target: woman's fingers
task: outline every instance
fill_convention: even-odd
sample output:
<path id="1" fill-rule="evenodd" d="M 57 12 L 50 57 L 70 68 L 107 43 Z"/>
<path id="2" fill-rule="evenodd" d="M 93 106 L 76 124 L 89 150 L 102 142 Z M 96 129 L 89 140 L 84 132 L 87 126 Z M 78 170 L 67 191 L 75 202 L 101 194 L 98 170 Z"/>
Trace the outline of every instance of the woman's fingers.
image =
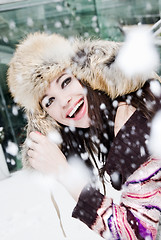
<path id="1" fill-rule="evenodd" d="M 28 147 L 33 150 L 37 149 L 38 145 L 39 144 L 30 139 L 28 139 L 27 142 Z"/>
<path id="2" fill-rule="evenodd" d="M 37 132 L 30 132 L 29 137 L 31 140 L 37 143 L 42 142 L 43 141 L 45 136 L 44 136 L 39 132 L 35 131 Z"/>
<path id="3" fill-rule="evenodd" d="M 27 153 L 29 157 L 28 160 L 33 168 L 39 170 L 41 170 L 42 160 L 41 162 L 41 157 L 35 150 L 29 149 Z"/>
<path id="4" fill-rule="evenodd" d="M 54 143 L 50 141 L 48 137 L 43 135 L 36 132 L 31 132 L 28 139 L 29 141 L 28 148 L 29 146 L 28 155 L 28 159 L 32 167 L 43 172 L 48 173 L 52 173 L 58 176 L 60 172 L 62 172 L 63 169 L 67 169 L 68 168 L 68 164 L 64 155 L 57 145 Z"/>
<path id="5" fill-rule="evenodd" d="M 36 152 L 31 149 L 30 148 L 27 152 L 28 156 L 32 158 L 34 158 L 35 154 L 35 153 Z"/>
<path id="6" fill-rule="evenodd" d="M 33 158 L 29 158 L 28 161 L 29 161 L 31 166 L 35 169 L 40 170 L 39 163 Z"/>

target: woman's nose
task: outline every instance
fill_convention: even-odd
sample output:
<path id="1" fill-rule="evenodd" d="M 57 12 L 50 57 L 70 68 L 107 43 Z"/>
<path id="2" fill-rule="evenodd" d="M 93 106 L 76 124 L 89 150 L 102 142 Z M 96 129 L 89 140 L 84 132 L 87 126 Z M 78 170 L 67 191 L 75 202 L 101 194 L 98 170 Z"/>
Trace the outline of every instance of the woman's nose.
<path id="1" fill-rule="evenodd" d="M 71 100 L 71 97 L 69 96 L 61 96 L 60 99 L 60 103 L 63 108 L 67 107 L 69 104 Z"/>

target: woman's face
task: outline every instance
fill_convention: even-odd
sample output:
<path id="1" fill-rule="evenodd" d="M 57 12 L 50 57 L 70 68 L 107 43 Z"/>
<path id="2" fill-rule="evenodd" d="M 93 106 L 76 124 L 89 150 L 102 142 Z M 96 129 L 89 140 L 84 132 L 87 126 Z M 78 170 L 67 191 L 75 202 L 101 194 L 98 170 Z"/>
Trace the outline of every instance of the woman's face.
<path id="1" fill-rule="evenodd" d="M 88 104 L 85 90 L 78 80 L 71 74 L 69 73 L 63 73 L 60 77 L 56 78 L 51 82 L 50 86 L 46 92 L 46 93 L 41 102 L 41 104 L 46 111 L 53 119 L 62 124 L 68 126 L 70 126 L 82 128 L 88 128 L 90 124 L 90 120 L 88 116 Z"/>

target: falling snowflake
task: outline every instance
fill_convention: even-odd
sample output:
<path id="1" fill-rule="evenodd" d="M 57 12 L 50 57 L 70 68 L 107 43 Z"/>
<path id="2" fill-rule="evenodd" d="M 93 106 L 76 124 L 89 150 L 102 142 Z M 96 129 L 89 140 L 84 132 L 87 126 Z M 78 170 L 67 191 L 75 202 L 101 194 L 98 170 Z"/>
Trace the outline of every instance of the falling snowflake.
<path id="1" fill-rule="evenodd" d="M 89 33 L 87 32 L 85 32 L 84 35 L 84 37 L 87 37 L 85 38 L 89 37 Z"/>
<path id="2" fill-rule="evenodd" d="M 87 152 L 83 153 L 80 154 L 82 159 L 85 160 L 87 160 L 89 156 Z"/>
<path id="3" fill-rule="evenodd" d="M 16 28 L 16 24 L 15 21 L 11 20 L 9 23 L 9 26 L 11 30 L 15 29 Z"/>
<path id="4" fill-rule="evenodd" d="M 142 93 L 142 89 L 139 89 L 136 93 L 138 97 L 141 97 Z"/>
<path id="5" fill-rule="evenodd" d="M 50 141 L 55 143 L 56 144 L 61 144 L 62 142 L 62 138 L 59 132 L 55 131 L 51 131 L 50 133 L 49 131 L 48 137 Z"/>
<path id="6" fill-rule="evenodd" d="M 159 82 L 157 81 L 151 81 L 150 84 L 150 88 L 153 94 L 157 97 L 161 96 L 161 86 Z"/>
<path id="7" fill-rule="evenodd" d="M 67 25 L 71 24 L 70 23 L 70 21 L 67 17 L 65 20 L 64 18 L 64 23 Z"/>
<path id="8" fill-rule="evenodd" d="M 118 184 L 120 180 L 120 176 L 119 172 L 116 171 L 112 173 L 111 176 L 112 182 L 117 184 L 117 182 Z"/>
<path id="9" fill-rule="evenodd" d="M 8 141 L 8 144 L 6 148 L 6 152 L 13 156 L 16 156 L 18 152 L 18 148 L 17 144 L 13 143 L 15 142 Z"/>
<path id="10" fill-rule="evenodd" d="M 102 144 L 100 144 L 100 149 L 102 153 L 107 153 L 107 148 Z"/>
<path id="11" fill-rule="evenodd" d="M 158 111 L 154 118 L 152 122 L 150 135 L 148 143 L 148 147 L 152 155 L 157 157 L 161 157 L 161 110 L 159 111 Z"/>
<path id="12" fill-rule="evenodd" d="M 131 77 L 138 75 L 147 76 L 157 69 L 159 65 L 159 55 L 154 45 L 154 40 L 152 35 L 148 29 L 140 26 L 130 31 L 127 35 L 124 46 L 122 47 L 116 60 L 118 65 L 122 71 L 123 71 L 126 76 Z"/>
<path id="13" fill-rule="evenodd" d="M 58 22 L 55 22 L 55 27 L 57 28 L 61 28 L 62 27 L 62 23 L 60 21 L 56 21 Z"/>
<path id="14" fill-rule="evenodd" d="M 114 100 L 112 104 L 114 108 L 117 108 L 118 104 L 118 101 L 116 100 Z"/>
<path id="15" fill-rule="evenodd" d="M 10 162 L 13 167 L 16 163 L 14 159 L 11 159 Z"/>
<path id="16" fill-rule="evenodd" d="M 97 16 L 93 16 L 92 19 L 92 21 L 95 21 L 93 22 L 97 21 Z"/>
<path id="17" fill-rule="evenodd" d="M 27 20 L 27 26 L 32 27 L 34 24 L 34 22 L 32 18 L 28 17 Z"/>
<path id="18" fill-rule="evenodd" d="M 102 110 L 106 109 L 106 105 L 103 103 L 101 103 L 100 108 Z"/>
<path id="19" fill-rule="evenodd" d="M 19 115 L 18 114 L 19 107 L 14 105 L 13 107 L 12 105 L 12 114 L 15 116 Z"/>
<path id="20" fill-rule="evenodd" d="M 8 39 L 6 36 L 3 36 L 3 41 L 6 43 L 8 43 L 9 40 Z"/>
<path id="21" fill-rule="evenodd" d="M 97 26 L 95 29 L 96 34 L 97 33 L 99 32 L 99 28 Z"/>
<path id="22" fill-rule="evenodd" d="M 63 7 L 60 5 L 56 5 L 56 9 L 58 12 L 62 12 L 63 11 Z"/>
<path id="23" fill-rule="evenodd" d="M 145 149 L 142 145 L 140 148 L 140 155 L 143 156 L 145 155 Z"/>

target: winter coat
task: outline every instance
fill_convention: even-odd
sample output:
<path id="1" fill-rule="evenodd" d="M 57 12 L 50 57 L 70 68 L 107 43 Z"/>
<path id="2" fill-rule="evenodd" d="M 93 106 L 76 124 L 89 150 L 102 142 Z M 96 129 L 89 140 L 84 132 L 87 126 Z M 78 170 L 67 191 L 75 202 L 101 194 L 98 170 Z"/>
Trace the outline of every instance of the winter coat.
<path id="1" fill-rule="evenodd" d="M 161 159 L 152 157 L 148 149 L 147 143 L 150 132 L 150 121 L 137 109 L 120 130 L 114 139 L 109 151 L 105 167 L 106 172 L 110 177 L 110 181 L 115 192 L 111 191 L 111 187 L 107 181 L 106 186 L 106 195 L 103 195 L 100 191 L 100 189 L 96 189 L 89 185 L 84 189 L 80 195 L 78 202 L 73 212 L 73 217 L 77 218 L 82 221 L 93 230 L 106 239 L 115 240 L 119 239 L 124 240 L 130 239 L 135 240 L 156 239 L 159 222 L 159 218 L 161 210 Z M 155 98 L 153 105 L 155 112 L 161 110 L 161 90 L 160 92 L 160 96 Z M 156 81 L 151 79 L 148 83 L 147 81 L 141 90 L 145 93 L 145 90 L 150 89 L 150 84 Z M 161 84 L 158 81 L 157 84 Z"/>

